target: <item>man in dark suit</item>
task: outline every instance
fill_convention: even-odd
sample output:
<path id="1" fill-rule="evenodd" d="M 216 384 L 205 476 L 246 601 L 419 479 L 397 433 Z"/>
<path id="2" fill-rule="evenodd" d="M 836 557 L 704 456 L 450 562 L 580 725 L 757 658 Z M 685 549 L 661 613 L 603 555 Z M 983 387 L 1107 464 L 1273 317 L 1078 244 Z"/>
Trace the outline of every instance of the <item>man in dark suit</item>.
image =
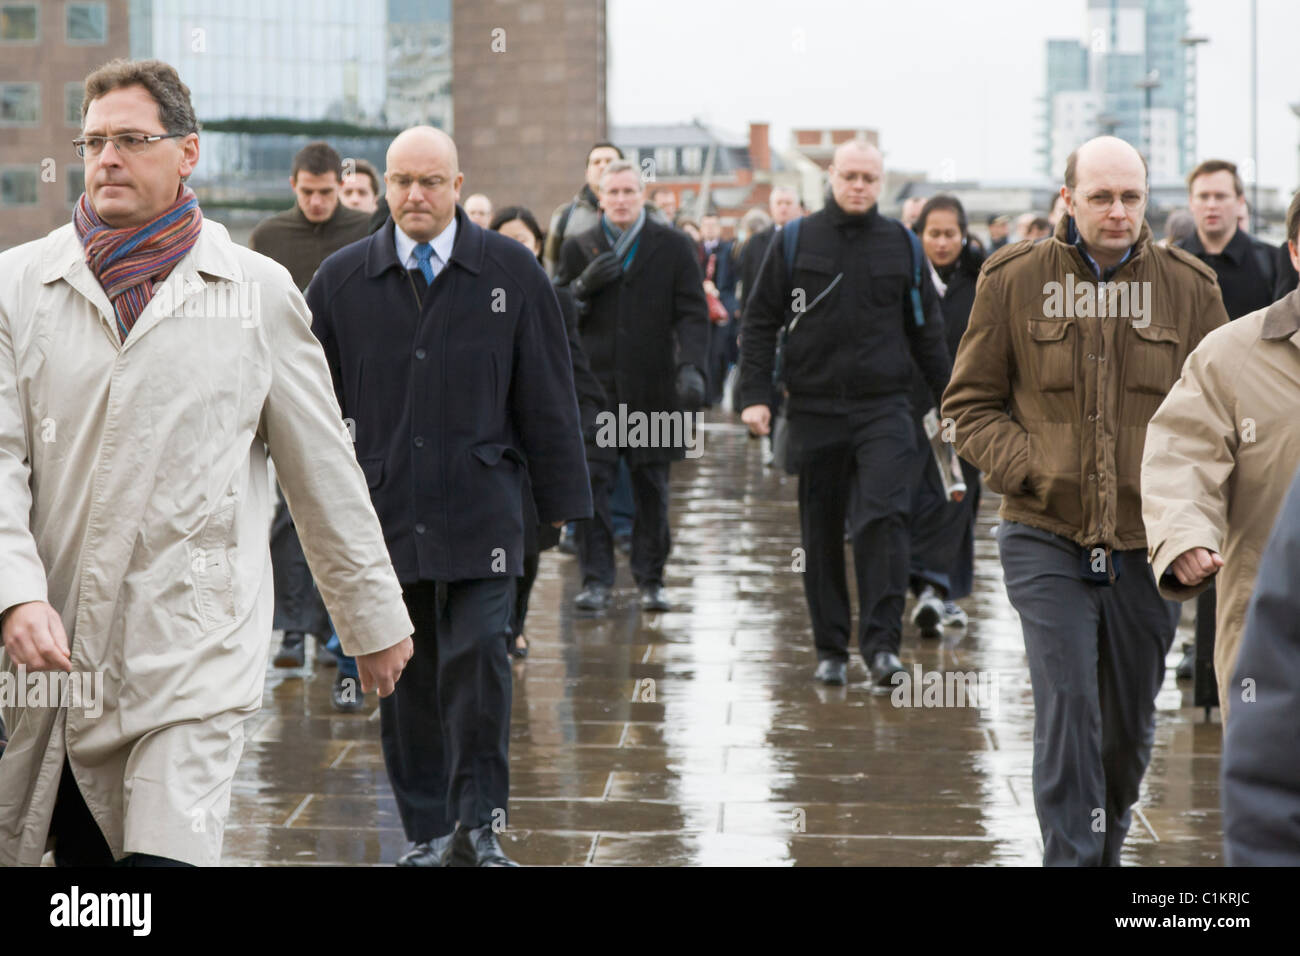
<path id="1" fill-rule="evenodd" d="M 644 190 L 636 165 L 618 159 L 607 166 L 599 182 L 602 214 L 596 226 L 564 241 L 556 283 L 569 288 L 579 302 L 582 345 L 609 401 L 596 434 L 587 436 L 587 456 L 595 516 L 579 530 L 578 541 L 584 588 L 574 600 L 580 610 L 608 609 L 615 578 L 614 545 L 609 500 L 621 456 L 628 462 L 635 506 L 630 562 L 643 610 L 662 611 L 671 609 L 663 590 L 663 571 L 670 549 L 668 512 L 670 463 L 700 450 L 695 411 L 704 403 L 709 327 L 701 275 L 694 247 L 686 236 L 647 217 Z"/>
<path id="2" fill-rule="evenodd" d="M 509 639 L 515 579 L 523 573 L 523 490 L 529 478 L 539 520 L 553 525 L 590 516 L 591 508 L 568 345 L 556 297 L 544 271 L 523 244 L 473 224 L 457 204 L 461 182 L 455 143 L 440 130 L 418 126 L 401 133 L 389 147 L 385 178 L 392 217 L 383 228 L 325 260 L 306 294 L 337 392 L 416 631 L 414 656 L 399 692 L 381 701 L 381 737 L 385 761 L 406 834 L 417 845 L 398 865 L 512 865 L 496 838 L 506 815 L 511 675 L 503 648 Z"/>

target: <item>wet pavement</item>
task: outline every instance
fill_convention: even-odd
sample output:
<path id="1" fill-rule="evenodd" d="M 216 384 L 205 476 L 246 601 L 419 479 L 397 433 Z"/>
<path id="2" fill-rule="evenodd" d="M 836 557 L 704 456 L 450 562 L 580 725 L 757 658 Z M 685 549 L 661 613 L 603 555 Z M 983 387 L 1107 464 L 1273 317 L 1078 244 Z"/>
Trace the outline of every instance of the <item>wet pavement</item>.
<path id="1" fill-rule="evenodd" d="M 847 688 L 826 688 L 810 679 L 816 661 L 794 549 L 799 546 L 795 479 L 761 465 L 759 447 L 738 425 L 706 424 L 703 457 L 673 466 L 673 547 L 665 584 L 679 609 L 658 616 L 641 614 L 622 555 L 614 610 L 600 617 L 581 616 L 570 607 L 579 586 L 576 558 L 546 551 L 527 619 L 531 656 L 514 665 L 510 817 L 502 845 L 520 863 L 560 865 L 1038 865 L 1042 854 L 1031 789 L 1032 699 L 1018 619 L 1006 600 L 995 540 L 996 496 L 987 495 L 979 520 L 975 593 L 963 603 L 971 623 L 937 641 L 923 641 L 905 619 L 901 659 L 909 669 L 984 676 L 982 706 L 926 706 L 920 690 L 909 696 L 917 706 L 895 706 L 892 693 L 870 688 L 861 659 L 851 661 Z M 408 849 L 383 767 L 375 696 L 360 715 L 336 715 L 328 699 L 335 670 L 316 667 L 268 673 L 264 709 L 248 726 L 222 856 L 226 864 L 391 864 Z M 1159 700 L 1154 753 L 1124 852 L 1126 865 L 1221 864 L 1219 777 L 1220 727 L 1191 706 L 1190 684 L 1179 687 L 1173 677 L 1183 625 Z"/>

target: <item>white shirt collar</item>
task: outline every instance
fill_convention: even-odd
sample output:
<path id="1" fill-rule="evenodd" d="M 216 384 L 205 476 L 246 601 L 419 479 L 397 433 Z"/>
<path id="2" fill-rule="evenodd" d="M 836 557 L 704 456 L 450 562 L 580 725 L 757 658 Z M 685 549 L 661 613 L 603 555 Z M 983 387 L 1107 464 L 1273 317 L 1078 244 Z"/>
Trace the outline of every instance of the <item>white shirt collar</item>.
<path id="1" fill-rule="evenodd" d="M 457 229 L 457 221 L 454 214 L 447 227 L 431 241 L 438 264 L 439 270 L 449 262 L 454 245 Z M 418 261 L 413 253 L 418 242 L 410 237 L 395 223 L 394 226 L 395 232 L 394 236 L 396 253 L 399 261 L 407 269 L 418 269 Z"/>

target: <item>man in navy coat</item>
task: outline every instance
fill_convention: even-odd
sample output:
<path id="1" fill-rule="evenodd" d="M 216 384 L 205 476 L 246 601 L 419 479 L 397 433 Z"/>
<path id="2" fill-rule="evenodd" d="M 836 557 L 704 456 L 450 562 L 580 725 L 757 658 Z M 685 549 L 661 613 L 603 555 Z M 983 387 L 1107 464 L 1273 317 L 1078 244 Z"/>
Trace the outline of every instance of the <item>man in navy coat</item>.
<path id="1" fill-rule="evenodd" d="M 462 181 L 455 144 L 443 131 L 416 126 L 396 136 L 388 151 L 385 177 L 391 217 L 379 231 L 325 259 L 306 293 L 316 332 L 327 356 L 339 400 L 416 630 L 415 653 L 397 693 L 381 701 L 381 738 L 386 765 L 407 836 L 417 845 L 398 865 L 512 865 L 496 839 L 506 820 L 511 676 L 505 653 L 516 577 L 522 574 L 522 496 L 527 475 L 540 520 L 556 524 L 591 516 L 591 500 L 565 327 L 546 273 L 522 244 L 474 225 L 457 204 Z"/>

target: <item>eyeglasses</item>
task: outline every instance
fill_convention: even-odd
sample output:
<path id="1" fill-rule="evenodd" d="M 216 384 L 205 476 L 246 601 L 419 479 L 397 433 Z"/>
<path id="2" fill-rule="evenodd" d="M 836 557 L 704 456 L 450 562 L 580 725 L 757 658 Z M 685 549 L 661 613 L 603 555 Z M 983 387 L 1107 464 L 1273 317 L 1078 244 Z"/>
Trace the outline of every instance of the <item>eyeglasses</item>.
<path id="1" fill-rule="evenodd" d="M 151 144 L 161 140 L 189 136 L 188 132 L 183 133 L 159 134 L 124 133 L 111 136 L 91 136 L 74 140 L 73 144 L 78 157 L 97 156 L 102 152 L 107 142 L 111 141 L 120 153 L 137 154 L 142 152 Z"/>
<path id="2" fill-rule="evenodd" d="M 415 178 L 406 174 L 388 174 L 387 179 L 388 183 L 398 190 L 407 190 L 417 181 L 423 191 L 434 191 L 441 187 L 446 181 L 443 177 L 437 176 Z"/>
<path id="3" fill-rule="evenodd" d="M 1107 192 L 1091 193 L 1083 198 L 1092 211 L 1100 213 L 1109 211 L 1113 207 L 1116 197 L 1111 193 Z M 1125 209 L 1131 211 L 1139 208 L 1146 198 L 1145 193 L 1129 191 L 1122 194 L 1118 197 Z"/>

